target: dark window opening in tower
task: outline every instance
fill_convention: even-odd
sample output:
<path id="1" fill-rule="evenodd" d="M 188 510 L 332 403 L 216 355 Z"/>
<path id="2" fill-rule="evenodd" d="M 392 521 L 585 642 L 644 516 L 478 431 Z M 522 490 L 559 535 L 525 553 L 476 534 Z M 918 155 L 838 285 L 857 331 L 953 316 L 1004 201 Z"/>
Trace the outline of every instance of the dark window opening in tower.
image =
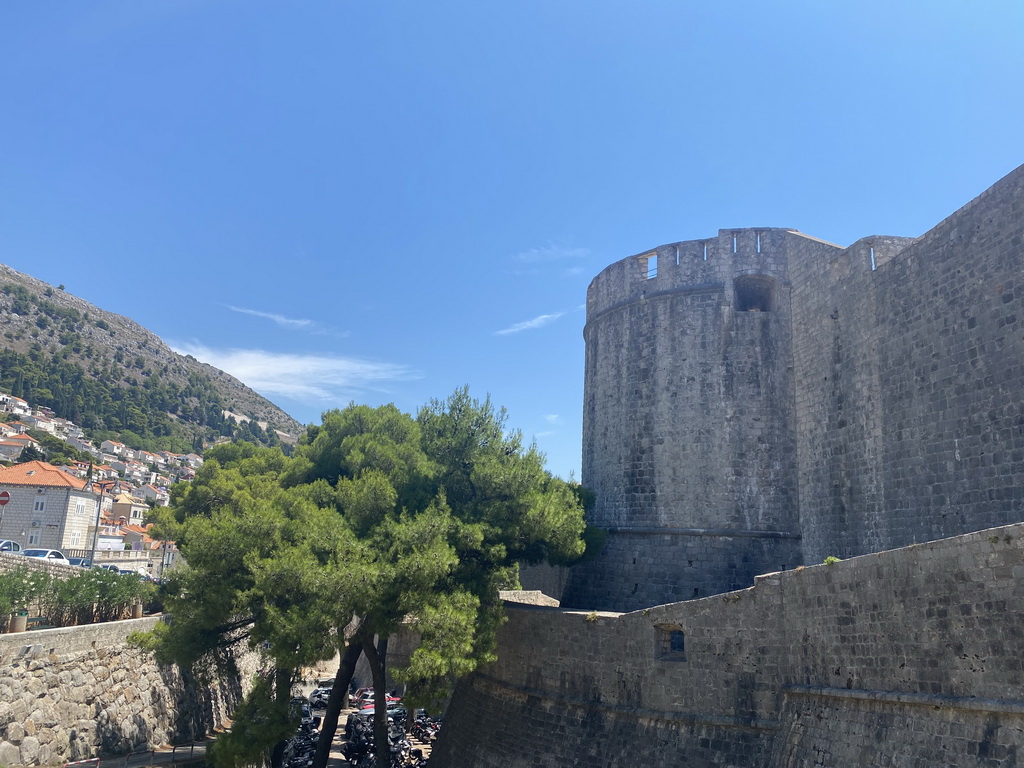
<path id="1" fill-rule="evenodd" d="M 775 279 L 762 275 L 744 275 L 736 278 L 734 282 L 736 310 L 740 312 L 769 312 L 773 310 Z"/>
<path id="2" fill-rule="evenodd" d="M 657 658 L 666 661 L 686 661 L 685 650 L 685 635 L 683 630 L 673 626 L 657 626 L 658 636 Z"/>

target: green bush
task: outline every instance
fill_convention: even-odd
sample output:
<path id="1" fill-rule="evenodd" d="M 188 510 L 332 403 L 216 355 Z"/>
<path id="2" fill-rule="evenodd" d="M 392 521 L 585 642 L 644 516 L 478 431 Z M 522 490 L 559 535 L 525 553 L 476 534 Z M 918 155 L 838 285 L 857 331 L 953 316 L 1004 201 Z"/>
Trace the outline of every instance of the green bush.
<path id="1" fill-rule="evenodd" d="M 76 574 L 62 582 L 51 592 L 45 613 L 50 624 L 65 626 L 117 620 L 131 617 L 132 605 L 138 602 L 146 602 L 151 596 L 153 585 L 142 581 L 134 574 L 119 574 L 109 570 L 95 569 Z"/>
<path id="2" fill-rule="evenodd" d="M 7 618 L 14 612 L 27 609 L 34 601 L 50 591 L 51 584 L 51 578 L 46 571 L 32 570 L 22 566 L 9 571 L 0 573 L 0 623 L 6 624 Z"/>

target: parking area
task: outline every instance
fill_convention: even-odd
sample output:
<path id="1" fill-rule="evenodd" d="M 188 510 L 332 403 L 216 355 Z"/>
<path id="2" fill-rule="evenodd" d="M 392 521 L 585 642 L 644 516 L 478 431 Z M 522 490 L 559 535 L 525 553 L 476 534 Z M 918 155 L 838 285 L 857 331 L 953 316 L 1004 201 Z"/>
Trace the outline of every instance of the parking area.
<path id="1" fill-rule="evenodd" d="M 353 765 L 346 758 L 345 753 L 347 729 L 351 734 L 351 729 L 346 728 L 350 718 L 360 712 L 352 701 L 350 706 L 342 710 L 339 717 L 337 730 L 333 742 L 328 765 L 337 768 L 347 767 Z M 319 688 L 324 688 L 329 682 L 329 678 L 320 677 L 309 680 L 296 692 L 308 701 L 312 693 Z M 406 733 L 412 749 L 420 751 L 424 759 L 429 758 L 431 746 L 429 740 L 417 738 L 409 728 Z M 318 704 L 310 708 L 313 717 L 322 719 L 325 713 L 324 706 Z M 326 696 L 322 700 L 326 705 Z M 371 718 L 364 716 L 367 722 Z"/>

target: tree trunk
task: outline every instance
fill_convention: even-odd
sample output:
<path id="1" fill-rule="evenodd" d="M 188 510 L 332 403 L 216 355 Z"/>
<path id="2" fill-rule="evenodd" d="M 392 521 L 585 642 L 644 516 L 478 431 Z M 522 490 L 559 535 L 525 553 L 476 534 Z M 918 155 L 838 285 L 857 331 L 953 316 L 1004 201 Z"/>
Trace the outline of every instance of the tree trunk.
<path id="1" fill-rule="evenodd" d="M 279 667 L 275 671 L 275 697 L 278 708 L 285 713 L 289 712 L 292 678 L 292 670 Z M 271 754 L 271 768 L 280 768 L 283 764 L 286 741 L 280 741 L 275 744 Z"/>
<path id="2" fill-rule="evenodd" d="M 317 749 L 313 761 L 312 768 L 325 768 L 336 732 L 341 710 L 347 697 L 347 693 L 358 659 L 362 652 L 363 638 L 357 634 L 349 643 L 341 659 L 338 670 L 327 705 L 321 728 Z"/>
<path id="3" fill-rule="evenodd" d="M 372 675 L 374 691 L 374 744 L 376 759 L 376 768 L 390 768 L 390 760 L 389 727 L 387 717 L 386 660 L 388 638 L 386 636 L 379 638 L 376 647 L 372 641 L 365 643 L 364 650 Z"/>

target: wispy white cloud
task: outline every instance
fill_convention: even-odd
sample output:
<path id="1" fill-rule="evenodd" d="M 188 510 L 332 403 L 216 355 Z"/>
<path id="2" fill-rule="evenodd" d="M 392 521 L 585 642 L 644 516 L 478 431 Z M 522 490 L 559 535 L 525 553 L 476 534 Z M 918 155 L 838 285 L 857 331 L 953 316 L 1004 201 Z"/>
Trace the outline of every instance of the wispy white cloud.
<path id="1" fill-rule="evenodd" d="M 528 330 L 534 330 L 550 324 L 562 317 L 570 313 L 570 311 L 558 311 L 553 313 L 539 315 L 529 320 L 523 321 L 494 332 L 494 335 L 509 335 Z M 583 311 L 587 308 L 585 304 L 580 304 L 571 310 L 571 312 L 576 312 Z"/>
<path id="2" fill-rule="evenodd" d="M 556 414 L 548 414 L 543 417 L 547 422 L 553 425 L 558 425 L 562 424 L 562 419 L 560 415 Z"/>
<path id="3" fill-rule="evenodd" d="M 314 320 L 301 318 L 292 318 L 279 314 L 230 305 L 223 305 L 235 312 L 273 321 L 279 326 L 288 329 L 301 330 L 314 335 L 326 335 L 339 338 L 349 337 L 349 332 L 327 327 Z"/>
<path id="4" fill-rule="evenodd" d="M 590 257 L 591 253 L 589 249 L 581 247 L 571 247 L 549 244 L 519 252 L 512 257 L 511 261 L 515 266 L 510 265 L 506 272 L 518 276 L 531 276 L 549 274 L 555 271 L 567 277 L 574 277 L 585 273 L 588 269 L 576 262 Z"/>
<path id="5" fill-rule="evenodd" d="M 550 314 L 543 314 L 528 320 L 517 323 L 500 330 L 495 331 L 495 335 L 509 335 L 528 330 L 534 330 L 545 326 L 553 322 L 566 314 L 564 311 Z"/>
<path id="6" fill-rule="evenodd" d="M 570 259 L 586 258 L 589 254 L 589 250 L 585 248 L 573 248 L 548 244 L 548 245 L 529 249 L 516 254 L 515 259 L 530 263 L 549 262 Z"/>
<path id="7" fill-rule="evenodd" d="M 225 305 L 229 309 L 235 312 L 270 320 L 282 327 L 288 328 L 303 329 L 309 328 L 314 325 L 314 321 L 307 319 L 299 319 L 289 318 L 283 315 L 230 305 Z"/>
<path id="8" fill-rule="evenodd" d="M 312 405 L 328 401 L 347 401 L 368 390 L 381 390 L 390 383 L 420 378 L 420 374 L 404 365 L 349 357 L 339 357 L 305 354 L 279 353 L 255 349 L 217 349 L 195 342 L 185 343 L 171 343 L 172 348 L 180 354 L 192 356 L 232 375 L 253 389 L 267 396 L 279 395 Z"/>

